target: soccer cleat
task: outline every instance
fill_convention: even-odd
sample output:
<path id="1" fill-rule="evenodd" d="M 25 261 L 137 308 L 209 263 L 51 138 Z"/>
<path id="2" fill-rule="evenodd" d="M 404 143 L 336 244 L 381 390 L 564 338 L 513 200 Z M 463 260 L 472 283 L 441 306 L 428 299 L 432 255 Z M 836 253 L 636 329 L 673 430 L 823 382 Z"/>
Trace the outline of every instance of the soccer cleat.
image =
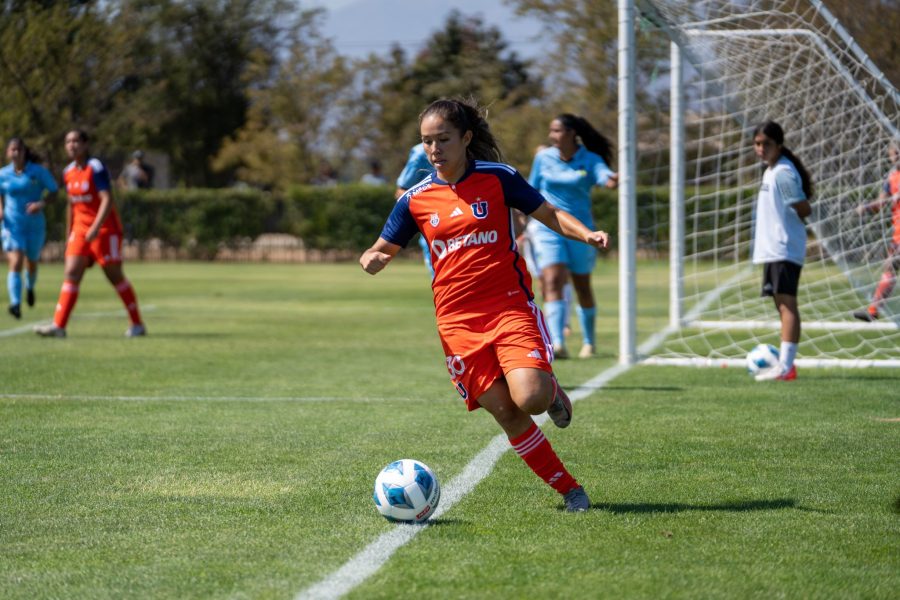
<path id="1" fill-rule="evenodd" d="M 578 355 L 579 359 L 584 359 L 592 357 L 595 353 L 595 347 L 591 344 L 584 344 L 581 349 Z"/>
<path id="2" fill-rule="evenodd" d="M 26 300 L 27 304 L 29 307 L 33 307 L 35 303 L 35 293 L 33 289 L 27 289 L 26 292 Z"/>
<path id="3" fill-rule="evenodd" d="M 569 355 L 567 349 L 564 347 L 566 346 L 554 344 L 552 347 L 553 351 L 554 359 L 568 359 Z"/>
<path id="4" fill-rule="evenodd" d="M 34 328 L 34 332 L 41 337 L 45 337 L 66 338 L 66 330 L 55 325 L 55 322 L 48 325 L 39 325 Z"/>
<path id="5" fill-rule="evenodd" d="M 791 366 L 790 370 L 785 371 L 784 367 L 781 363 L 777 363 L 775 366 L 762 372 L 755 376 L 755 381 L 773 381 L 777 380 L 784 381 L 794 381 L 797 377 L 797 372 L 795 364 Z"/>
<path id="6" fill-rule="evenodd" d="M 571 422 L 573 413 L 571 401 L 554 375 L 551 375 L 552 381 L 554 385 L 554 397 L 547 411 L 548 414 L 557 427 L 564 428 L 568 426 Z"/>
<path id="7" fill-rule="evenodd" d="M 873 322 L 879 318 L 879 314 L 877 312 L 873 313 L 868 310 L 860 310 L 852 313 L 853 317 L 862 321 Z"/>
<path id="8" fill-rule="evenodd" d="M 147 334 L 145 326 L 142 324 L 133 324 L 126 330 L 124 335 L 129 338 L 136 337 L 144 336 Z"/>
<path id="9" fill-rule="evenodd" d="M 584 486 L 578 486 L 564 495 L 564 499 L 567 512 L 586 512 L 590 507 L 590 501 L 583 487 Z"/>
<path id="10" fill-rule="evenodd" d="M 8 306 L 8 311 L 10 315 L 17 319 L 21 319 L 21 309 L 19 304 L 12 304 Z"/>
<path id="11" fill-rule="evenodd" d="M 790 370 L 786 373 L 779 377 L 778 380 L 785 381 L 792 381 L 797 379 L 797 373 L 796 366 L 792 365 Z"/>

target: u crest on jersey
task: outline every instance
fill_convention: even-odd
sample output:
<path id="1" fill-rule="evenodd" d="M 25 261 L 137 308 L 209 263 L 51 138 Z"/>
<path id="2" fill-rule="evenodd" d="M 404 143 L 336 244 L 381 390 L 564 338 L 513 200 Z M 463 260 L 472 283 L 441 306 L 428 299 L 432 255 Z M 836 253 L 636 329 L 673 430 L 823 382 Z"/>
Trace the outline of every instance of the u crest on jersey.
<path id="1" fill-rule="evenodd" d="M 479 199 L 474 203 L 470 204 L 473 214 L 476 218 L 481 219 L 485 219 L 488 215 L 488 202 Z"/>

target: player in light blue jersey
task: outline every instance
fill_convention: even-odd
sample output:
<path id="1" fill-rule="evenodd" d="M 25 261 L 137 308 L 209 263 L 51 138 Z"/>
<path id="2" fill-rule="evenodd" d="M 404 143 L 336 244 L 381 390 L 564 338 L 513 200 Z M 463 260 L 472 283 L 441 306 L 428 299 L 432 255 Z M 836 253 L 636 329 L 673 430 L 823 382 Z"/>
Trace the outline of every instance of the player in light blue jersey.
<path id="1" fill-rule="evenodd" d="M 21 318 L 22 280 L 22 269 L 26 266 L 26 298 L 28 306 L 33 306 L 35 301 L 34 289 L 37 277 L 37 266 L 46 236 L 46 224 L 43 210 L 47 202 L 54 200 L 59 187 L 48 170 L 35 162 L 35 158 L 21 138 L 12 138 L 7 145 L 6 155 L 10 163 L 0 170 L 0 211 L 2 246 L 7 255 L 9 269 L 7 277 L 7 284 L 10 302 L 8 312 L 17 319 Z"/>
<path id="2" fill-rule="evenodd" d="M 433 169 L 422 144 L 417 144 L 410 149 L 407 161 L 396 182 L 396 198 L 400 198 L 406 191 L 425 178 Z M 432 279 L 434 278 L 434 270 L 432 265 L 430 249 L 423 236 L 419 235 L 419 245 L 423 253 L 423 260 L 429 271 Z"/>
<path id="3" fill-rule="evenodd" d="M 618 175 L 608 166 L 612 161 L 612 144 L 585 119 L 564 112 L 550 123 L 549 134 L 551 146 L 536 154 L 528 182 L 540 191 L 548 202 L 572 214 L 590 228 L 594 228 L 591 204 L 591 191 L 594 186 L 617 187 Z M 567 306 L 564 297 L 564 288 L 570 276 L 578 299 L 578 316 L 584 343 L 578 356 L 586 359 L 595 353 L 595 332 L 596 306 L 590 278 L 596 259 L 596 248 L 572 242 L 538 223 L 534 228 L 533 243 L 544 296 L 543 309 L 554 346 L 555 355 L 560 358 L 568 357 L 564 336 Z"/>

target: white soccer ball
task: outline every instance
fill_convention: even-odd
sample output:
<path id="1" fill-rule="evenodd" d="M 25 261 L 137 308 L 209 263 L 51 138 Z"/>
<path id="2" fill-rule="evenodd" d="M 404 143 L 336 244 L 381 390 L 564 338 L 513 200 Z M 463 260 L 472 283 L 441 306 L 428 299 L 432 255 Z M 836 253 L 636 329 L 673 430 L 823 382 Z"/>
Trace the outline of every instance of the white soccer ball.
<path id="1" fill-rule="evenodd" d="M 418 523 L 426 521 L 434 512 L 440 499 L 440 486 L 437 478 L 431 469 L 422 462 L 411 459 L 401 459 L 387 465 L 378 475 L 375 481 L 373 498 L 378 511 L 388 520 L 394 522 Z"/>
<path id="2" fill-rule="evenodd" d="M 749 352 L 746 359 L 748 372 L 752 375 L 756 375 L 775 366 L 779 360 L 779 349 L 770 344 L 759 344 Z"/>

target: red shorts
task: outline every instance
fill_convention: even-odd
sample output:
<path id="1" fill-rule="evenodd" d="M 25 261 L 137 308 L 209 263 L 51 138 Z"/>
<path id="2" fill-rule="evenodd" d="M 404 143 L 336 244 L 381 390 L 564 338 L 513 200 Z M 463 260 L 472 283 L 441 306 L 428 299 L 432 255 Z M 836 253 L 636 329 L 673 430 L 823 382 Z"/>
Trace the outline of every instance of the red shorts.
<path id="1" fill-rule="evenodd" d="M 86 232 L 73 230 L 68 239 L 65 256 L 84 256 L 90 258 L 90 264 L 96 262 L 102 266 L 122 262 L 121 254 L 122 236 L 119 232 L 101 231 L 93 241 L 87 242 L 85 238 Z"/>
<path id="2" fill-rule="evenodd" d="M 520 306 L 505 308 L 495 313 L 469 313 L 442 317 L 438 323 L 438 330 L 445 353 L 447 366 L 452 383 L 465 401 L 469 411 L 480 407 L 477 400 L 495 381 L 515 368 L 535 368 L 548 372 L 552 372 L 549 358 L 552 354 L 550 337 L 541 312 L 532 301 Z"/>

